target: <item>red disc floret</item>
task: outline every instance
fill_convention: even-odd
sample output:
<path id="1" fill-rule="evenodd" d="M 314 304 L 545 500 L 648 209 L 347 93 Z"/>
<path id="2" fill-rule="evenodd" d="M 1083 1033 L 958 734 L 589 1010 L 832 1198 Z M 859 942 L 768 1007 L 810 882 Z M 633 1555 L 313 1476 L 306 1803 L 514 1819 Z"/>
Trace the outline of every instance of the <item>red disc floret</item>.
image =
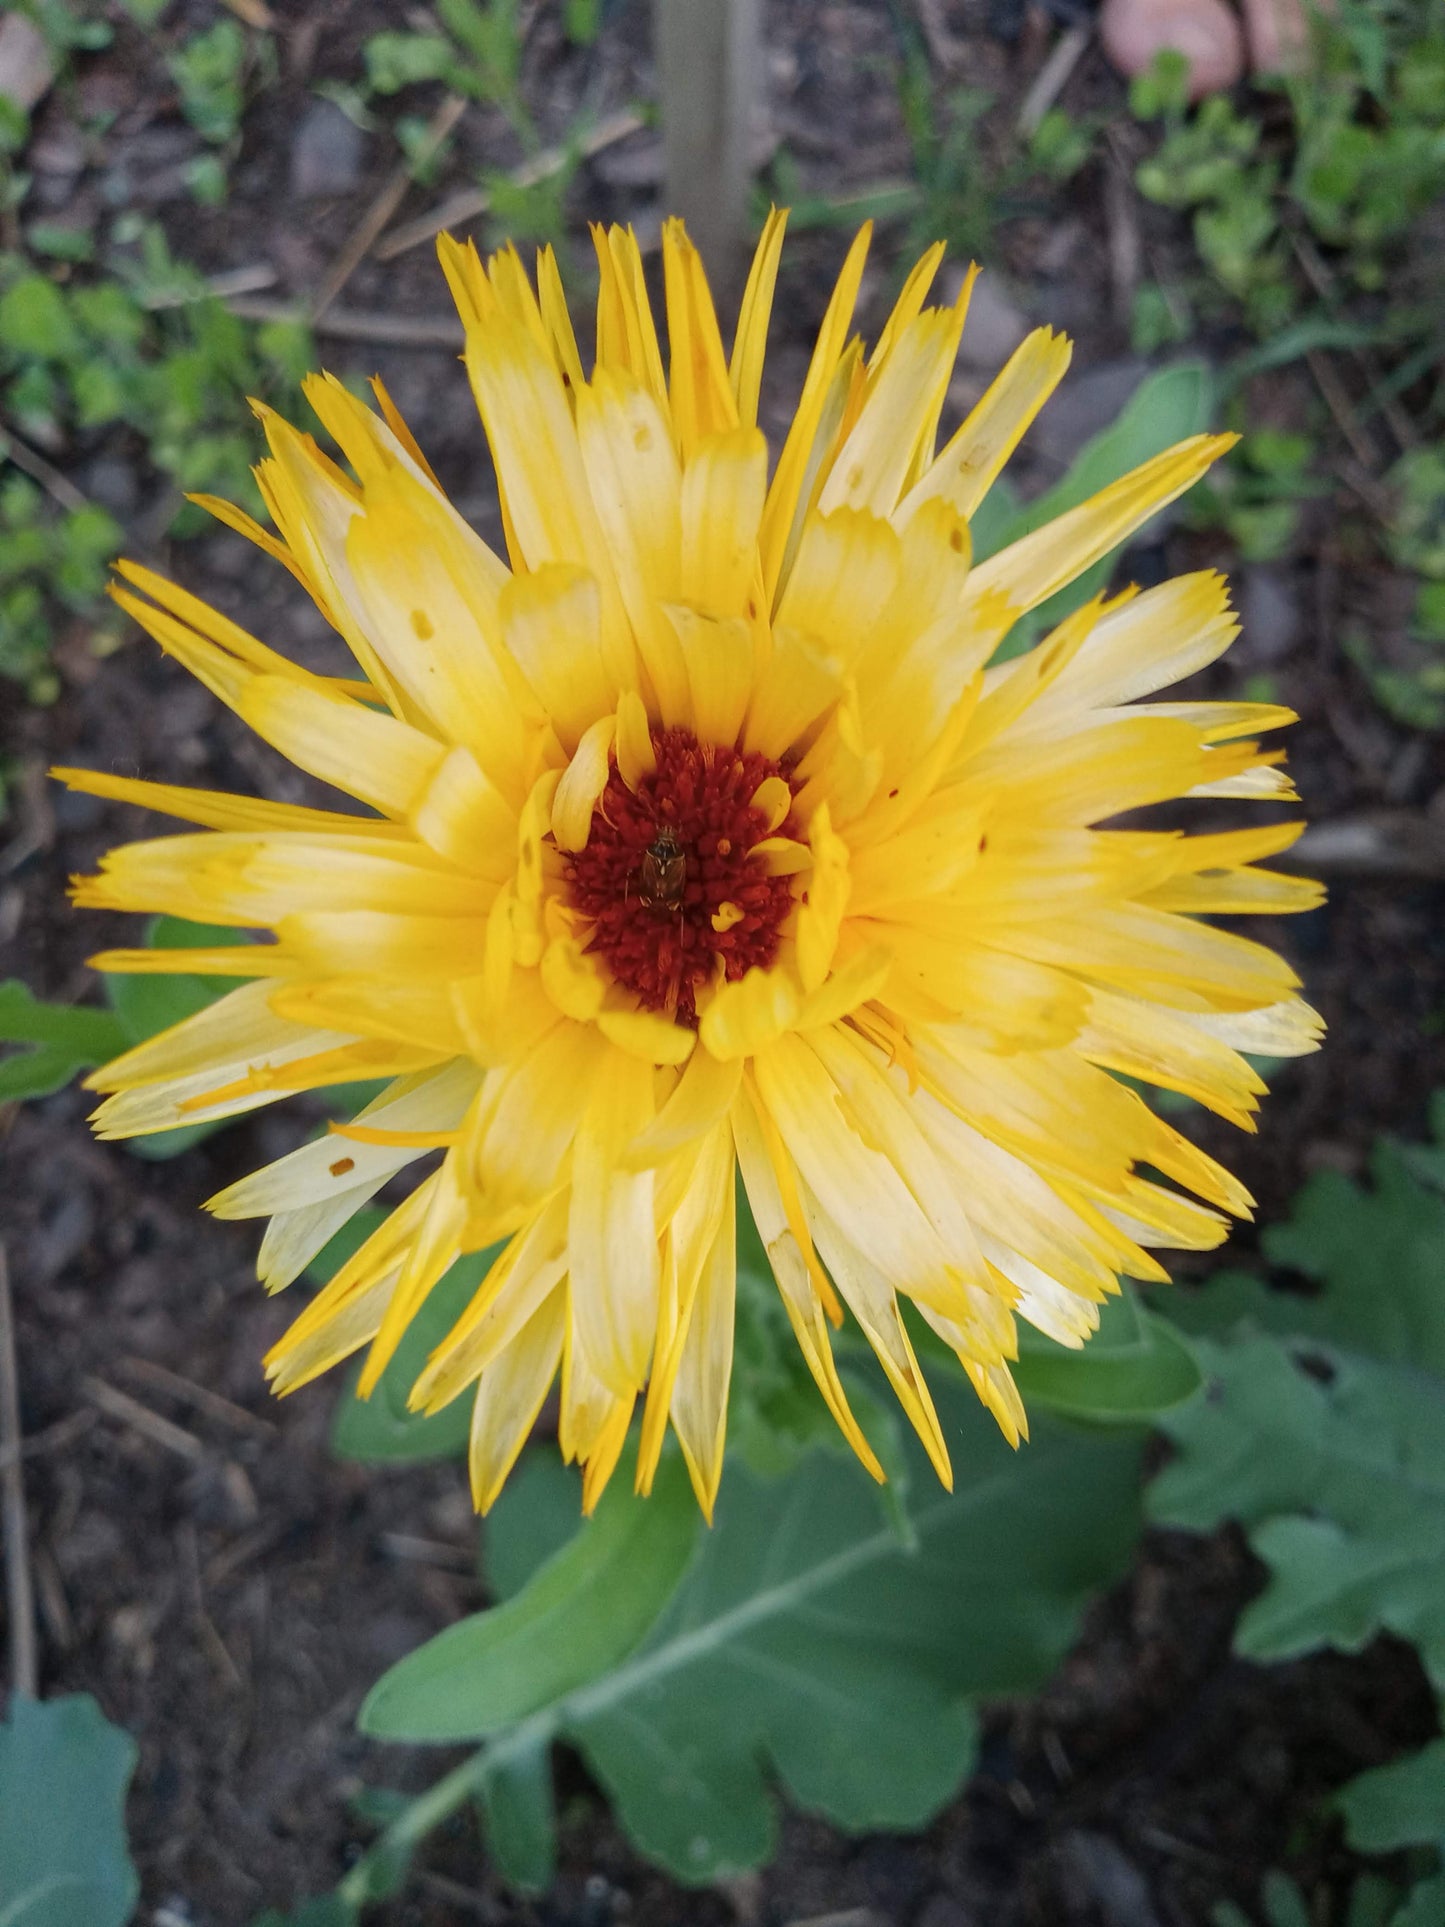
<path id="1" fill-rule="evenodd" d="M 570 904 L 592 923 L 587 948 L 603 957 L 615 981 L 635 994 L 642 1006 L 695 1026 L 697 992 L 720 968 L 727 980 L 739 980 L 751 967 L 772 965 L 792 899 L 790 877 L 772 875 L 753 847 L 772 832 L 767 817 L 750 801 L 766 778 L 788 774 L 762 754 L 701 743 L 685 728 L 653 731 L 654 770 L 631 789 L 615 766 L 593 814 L 587 846 L 567 860 Z"/>

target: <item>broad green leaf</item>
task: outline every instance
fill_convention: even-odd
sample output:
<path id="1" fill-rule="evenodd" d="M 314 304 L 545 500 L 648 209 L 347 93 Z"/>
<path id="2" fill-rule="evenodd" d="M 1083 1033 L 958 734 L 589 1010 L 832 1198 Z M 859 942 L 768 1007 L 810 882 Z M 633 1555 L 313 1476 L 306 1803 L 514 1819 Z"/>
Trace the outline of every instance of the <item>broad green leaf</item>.
<path id="1" fill-rule="evenodd" d="M 1362 1188 L 1336 1172 L 1313 1175 L 1295 1201 L 1289 1223 L 1265 1232 L 1264 1251 L 1273 1264 L 1299 1271 L 1323 1287 L 1318 1299 L 1291 1302 L 1297 1330 L 1311 1330 L 1331 1341 L 1391 1362 L 1411 1365 L 1445 1375 L 1445 1195 L 1420 1180 L 1430 1158 L 1440 1158 L 1440 1151 L 1380 1140 L 1371 1158 L 1372 1189 Z M 1444 1121 L 1437 1099 L 1437 1131 Z"/>
<path id="2" fill-rule="evenodd" d="M 556 1819 L 549 1746 L 541 1738 L 534 1744 L 496 1757 L 480 1783 L 480 1804 L 490 1857 L 508 1884 L 525 1892 L 540 1893 L 551 1884 L 556 1868 Z"/>
<path id="3" fill-rule="evenodd" d="M 911 1549 L 878 1514 L 876 1493 L 857 1466 L 829 1452 L 814 1452 L 788 1479 L 768 1484 L 737 1468 L 726 1475 L 714 1527 L 688 1579 L 643 1648 L 619 1673 L 578 1695 L 560 1723 L 608 1789 L 633 1840 L 682 1879 L 699 1881 L 767 1857 L 776 1824 L 764 1761 L 772 1764 L 796 1801 L 847 1828 L 922 1826 L 951 1795 L 974 1759 L 974 1695 L 1022 1690 L 1044 1678 L 1072 1639 L 1084 1597 L 1121 1567 L 1135 1538 L 1138 1441 L 1039 1426 L 1033 1445 L 1013 1455 L 969 1394 L 940 1382 L 937 1403 L 961 1481 L 956 1494 L 943 1493 L 914 1449 Z"/>
<path id="4" fill-rule="evenodd" d="M 1138 1436 L 1072 1430 L 1042 1419 L 1032 1444 L 1013 1455 L 968 1392 L 942 1381 L 936 1398 L 962 1486 L 954 1496 L 941 1490 L 918 1450 L 910 1446 L 910 1544 L 880 1511 L 876 1489 L 852 1460 L 815 1447 L 783 1478 L 767 1480 L 730 1455 L 713 1527 L 653 1628 L 629 1658 L 546 1704 L 494 1743 L 493 1764 L 553 1736 L 580 1748 L 636 1844 L 682 1880 L 702 1883 L 766 1859 L 777 1831 L 771 1783 L 778 1776 L 797 1802 L 848 1828 L 922 1826 L 951 1796 L 975 1757 L 974 1696 L 1028 1689 L 1047 1676 L 1074 1636 L 1085 1599 L 1121 1571 L 1137 1534 Z M 650 1506 L 621 1491 L 613 1504 L 643 1516 Z M 529 1587 L 498 1612 L 523 1608 Z"/>
<path id="5" fill-rule="evenodd" d="M 1183 1402 L 1197 1390 L 1202 1377 L 1192 1350 L 1168 1320 L 1142 1308 L 1130 1287 L 1103 1308 L 1099 1330 L 1081 1350 L 1071 1350 L 1030 1331 L 1022 1334 L 1014 1377 L 1028 1408 L 1044 1406 L 1082 1419 L 1137 1423 Z"/>
<path id="6" fill-rule="evenodd" d="M 649 1500 L 639 1501 L 619 1473 L 592 1519 L 504 1604 L 454 1624 L 393 1666 L 366 1697 L 357 1725 L 384 1740 L 479 1740 L 508 1728 L 618 1665 L 634 1649 L 665 1606 L 691 1558 L 701 1521 L 680 1459 L 666 1457 Z"/>
<path id="7" fill-rule="evenodd" d="M 995 519 L 985 526 L 989 546 L 980 553 L 993 553 L 1063 514 L 1171 446 L 1208 427 L 1214 405 L 1214 377 L 1205 362 L 1189 360 L 1148 375 L 1113 424 L 1089 440 L 1060 482 L 1021 508 L 1001 527 Z M 1016 624 L 997 653 L 996 662 L 1017 655 L 1109 583 L 1118 555 L 1106 556 Z"/>
<path id="8" fill-rule="evenodd" d="M 1307 1342 L 1246 1332 L 1225 1345 L 1199 1342 L 1208 1385 L 1202 1396 L 1160 1418 L 1178 1453 L 1150 1488 L 1149 1511 L 1162 1523 L 1209 1531 L 1228 1518 L 1240 1521 L 1271 1575 L 1267 1588 L 1245 1611 L 1236 1634 L 1236 1650 L 1254 1659 L 1285 1658 L 1328 1645 L 1355 1652 L 1383 1629 L 1414 1641 L 1437 1685 L 1445 1680 L 1445 1402 L 1445 1385 L 1428 1373 Z"/>
<path id="9" fill-rule="evenodd" d="M 0 1726 L 0 1927 L 121 1927 L 132 1918 L 138 1895 L 138 1881 L 128 1853 L 123 1806 L 137 1756 L 136 1744 L 124 1731 L 108 1723 L 90 1695 L 72 1695 L 42 1703 L 14 1696 L 8 1721 Z"/>
<path id="10" fill-rule="evenodd" d="M 503 1601 L 518 1593 L 536 1571 L 581 1529 L 581 1480 L 576 1468 L 565 1465 L 555 1447 L 549 1444 L 525 1452 L 483 1525 L 481 1539 L 481 1567 L 493 1597 Z"/>
<path id="11" fill-rule="evenodd" d="M 0 983 L 0 1044 L 21 1044 L 23 1049 L 0 1060 L 0 1103 L 47 1095 L 68 1085 L 78 1073 L 103 1062 L 125 1048 L 127 1039 L 111 1013 L 87 1007 L 50 1004 L 37 999 L 23 982 L 13 979 Z"/>
<path id="12" fill-rule="evenodd" d="M 368 1695 L 358 1720 L 363 1730 L 382 1738 L 438 1741 L 482 1738 L 499 1732 L 618 1666 L 643 1638 L 672 1594 L 693 1552 L 701 1523 L 680 1458 L 665 1456 L 650 1500 L 638 1502 L 619 1473 L 591 1521 L 541 1567 L 519 1593 L 503 1604 L 453 1625 L 393 1666 Z"/>
<path id="13" fill-rule="evenodd" d="M 1435 1740 L 1416 1753 L 1355 1777 L 1335 1797 L 1335 1804 L 1344 1816 L 1346 1835 L 1352 1847 L 1363 1853 L 1382 1854 L 1417 1845 L 1435 1845 L 1445 1852 L 1445 1738 Z"/>

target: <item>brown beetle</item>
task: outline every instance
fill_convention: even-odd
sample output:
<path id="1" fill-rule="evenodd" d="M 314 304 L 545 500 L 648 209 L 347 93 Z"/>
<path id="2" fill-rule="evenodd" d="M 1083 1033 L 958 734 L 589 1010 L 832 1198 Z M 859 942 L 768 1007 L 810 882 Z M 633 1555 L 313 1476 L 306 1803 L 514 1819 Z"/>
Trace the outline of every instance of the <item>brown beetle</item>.
<path id="1" fill-rule="evenodd" d="M 686 858 L 677 840 L 670 830 L 661 827 L 644 853 L 640 867 L 639 897 L 643 904 L 652 909 L 671 909 L 680 906 L 686 879 Z"/>

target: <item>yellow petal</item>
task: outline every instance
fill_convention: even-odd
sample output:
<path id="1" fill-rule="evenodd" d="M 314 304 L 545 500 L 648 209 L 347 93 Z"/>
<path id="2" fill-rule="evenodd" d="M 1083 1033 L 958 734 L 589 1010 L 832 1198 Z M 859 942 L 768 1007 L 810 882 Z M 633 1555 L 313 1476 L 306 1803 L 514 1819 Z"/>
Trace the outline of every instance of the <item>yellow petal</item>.
<path id="1" fill-rule="evenodd" d="M 558 1287 L 533 1314 L 504 1354 L 483 1377 L 476 1395 L 469 1438 L 468 1465 L 473 1502 L 477 1512 L 486 1513 L 495 1500 L 535 1424 L 543 1402 L 555 1378 L 561 1357 L 565 1319 L 565 1291 Z"/>
<path id="2" fill-rule="evenodd" d="M 782 970 L 754 967 L 738 982 L 721 984 L 700 1017 L 698 1039 L 712 1057 L 726 1061 L 747 1057 L 795 1024 L 802 1004 L 797 986 Z"/>
<path id="3" fill-rule="evenodd" d="M 574 1151 L 569 1226 L 572 1301 L 578 1339 L 593 1369 L 617 1398 L 634 1393 L 645 1381 L 656 1320 L 659 1269 L 652 1170 L 624 1171 L 621 1156 L 653 1114 L 653 1069 L 648 1063 L 617 1053 L 595 1083 L 580 1124 Z"/>
<path id="4" fill-rule="evenodd" d="M 1073 349 L 1068 339 L 1042 327 L 1027 337 L 942 451 L 899 506 L 899 522 L 907 522 L 924 502 L 941 498 L 970 519 L 1022 437 L 1067 370 Z"/>
<path id="5" fill-rule="evenodd" d="M 969 588 L 970 604 L 992 592 L 1003 593 L 1018 614 L 1036 607 L 1132 535 L 1143 523 L 1194 484 L 1238 439 L 1232 435 L 1196 435 L 1139 467 L 1086 502 L 1023 537 L 975 568 Z"/>
<path id="6" fill-rule="evenodd" d="M 685 459 L 705 438 L 737 426 L 738 418 L 715 313 L 702 263 L 680 220 L 664 221 L 662 239 L 664 281 L 670 354 L 669 396 L 672 418 Z"/>
<path id="7" fill-rule="evenodd" d="M 611 768 L 611 752 L 616 730 L 616 717 L 607 713 L 583 732 L 575 752 L 557 787 L 552 806 L 551 823 L 554 840 L 559 848 L 571 852 L 584 850 L 590 835 L 593 811 L 607 785 Z"/>
<path id="8" fill-rule="evenodd" d="M 761 432 L 749 426 L 701 437 L 688 458 L 682 477 L 680 598 L 710 616 L 744 616 L 758 575 L 758 538 L 766 487 L 767 449 Z"/>
<path id="9" fill-rule="evenodd" d="M 798 404 L 769 489 L 761 538 L 765 584 L 772 600 L 783 571 L 784 556 L 800 502 L 807 507 L 803 492 L 835 374 L 842 358 L 872 231 L 871 223 L 865 223 L 850 247 L 819 332 Z"/>
<path id="10" fill-rule="evenodd" d="M 729 369 L 729 376 L 740 422 L 748 426 L 756 423 L 767 335 L 788 211 L 771 207 L 752 262 L 741 304 Z"/>

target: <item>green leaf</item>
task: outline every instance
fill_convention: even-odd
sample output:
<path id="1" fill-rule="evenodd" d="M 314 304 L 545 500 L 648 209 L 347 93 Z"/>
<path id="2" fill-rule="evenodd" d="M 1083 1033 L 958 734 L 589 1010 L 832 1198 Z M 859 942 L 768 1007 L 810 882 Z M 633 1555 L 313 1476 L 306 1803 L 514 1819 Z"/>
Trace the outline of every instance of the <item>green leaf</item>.
<path id="1" fill-rule="evenodd" d="M 970 1394 L 955 1383 L 937 1386 L 937 1403 L 963 1482 L 957 1495 L 942 1493 L 920 1450 L 910 1444 L 910 1544 L 880 1511 L 876 1489 L 852 1460 L 815 1448 L 784 1479 L 762 1480 L 731 1455 L 712 1529 L 652 1630 L 627 1660 L 544 1705 L 494 1744 L 492 1764 L 551 1736 L 576 1744 L 613 1799 L 620 1821 L 639 1847 L 684 1881 L 705 1882 L 767 1858 L 777 1830 L 771 1783 L 779 1775 L 795 1800 L 848 1828 L 923 1826 L 952 1794 L 975 1756 L 973 1696 L 1025 1690 L 1046 1676 L 1075 1635 L 1084 1600 L 1122 1570 L 1137 1532 L 1138 1437 L 1078 1432 L 1041 1420 L 1032 1444 L 1014 1456 Z M 610 1503 L 644 1516 L 650 1505 L 615 1489 Z M 498 1612 L 523 1608 L 530 1587 Z M 488 1690 L 508 1692 L 505 1673 Z"/>
<path id="2" fill-rule="evenodd" d="M 1070 1350 L 1032 1332 L 1021 1334 L 1020 1355 L 1013 1374 L 1027 1407 L 1044 1406 L 1077 1417 L 1098 1421 L 1138 1423 L 1187 1400 L 1201 1384 L 1201 1371 L 1189 1345 L 1168 1320 L 1144 1309 L 1129 1287 L 1102 1309 L 1100 1329 L 1081 1351 Z"/>
<path id="3" fill-rule="evenodd" d="M 0 1062 L 0 1103 L 42 1096 L 63 1088 L 80 1072 L 105 1061 L 125 1048 L 126 1038 L 118 1022 L 107 1012 L 86 1007 L 54 1005 L 38 1000 L 24 983 L 14 979 L 0 983 L 0 1043 L 17 1043 L 27 1047 Z"/>
<path id="4" fill-rule="evenodd" d="M 498 1733 L 614 1668 L 637 1646 L 667 1602 L 692 1555 L 701 1522 L 681 1460 L 665 1456 L 650 1500 L 637 1500 L 619 1473 L 591 1521 L 544 1564 L 518 1594 L 493 1610 L 460 1621 L 397 1663 L 369 1693 L 358 1720 L 363 1730 L 382 1738 L 431 1740 L 474 1739 Z"/>
<path id="5" fill-rule="evenodd" d="M 122 1927 L 130 1920 L 138 1897 L 138 1881 L 128 1853 L 124 1823 L 124 1797 L 138 1757 L 134 1741 L 122 1730 L 108 1723 L 90 1695 L 73 1695 L 42 1703 L 14 1696 L 8 1722 L 0 1725 L 0 1927 Z"/>
<path id="6" fill-rule="evenodd" d="M 1236 1650 L 1261 1661 L 1295 1656 L 1327 1645 L 1356 1652 L 1383 1629 L 1416 1642 L 1430 1676 L 1445 1685 L 1445 1594 L 1439 1582 L 1445 1547 L 1445 1386 L 1422 1371 L 1316 1345 L 1246 1332 L 1227 1345 L 1199 1344 L 1208 1382 L 1204 1395 L 1160 1418 L 1179 1454 L 1150 1488 L 1149 1511 L 1159 1522 L 1209 1531 L 1228 1518 L 1240 1521 L 1271 1576 L 1265 1591 L 1246 1610 L 1237 1629 Z"/>
<path id="7" fill-rule="evenodd" d="M 369 86 L 376 92 L 391 95 L 415 83 L 450 78 L 456 69 L 457 57 L 451 42 L 441 35 L 398 32 L 382 32 L 369 37 L 363 49 Z"/>
<path id="8" fill-rule="evenodd" d="M 78 350 L 78 335 L 61 290 L 45 276 L 34 272 L 14 281 L 0 297 L 0 349 L 8 349 L 13 355 L 32 356 L 42 360 L 66 360 Z"/>
<path id="9" fill-rule="evenodd" d="M 545 1446 L 525 1452 L 482 1527 L 482 1569 L 492 1596 L 503 1601 L 518 1593 L 538 1569 L 579 1531 L 581 1523 L 581 1480 L 576 1468 L 565 1465 L 555 1449 Z"/>
<path id="10" fill-rule="evenodd" d="M 463 1395 L 432 1416 L 408 1410 L 407 1399 L 428 1358 L 465 1309 L 501 1247 L 459 1258 L 442 1278 L 413 1319 L 369 1400 L 357 1398 L 355 1388 L 361 1369 L 358 1365 L 332 1419 L 331 1448 L 337 1456 L 365 1463 L 398 1463 L 458 1457 L 467 1449 L 473 1400 Z M 385 1214 L 379 1211 L 358 1213 L 349 1226 L 368 1234 Z M 334 1259 L 331 1270 L 344 1260 Z"/>
<path id="11" fill-rule="evenodd" d="M 1383 1854 L 1418 1845 L 1435 1845 L 1445 1852 L 1445 1738 L 1438 1738 L 1416 1753 L 1355 1777 L 1335 1797 L 1335 1804 L 1344 1817 L 1347 1841 L 1362 1853 Z"/>
<path id="12" fill-rule="evenodd" d="M 480 1803 L 489 1852 L 499 1872 L 510 1885 L 526 1893 L 541 1893 L 552 1884 L 556 1868 L 556 1816 L 548 1745 L 540 1740 L 531 1746 L 520 1747 L 491 1761 L 480 1783 Z"/>

